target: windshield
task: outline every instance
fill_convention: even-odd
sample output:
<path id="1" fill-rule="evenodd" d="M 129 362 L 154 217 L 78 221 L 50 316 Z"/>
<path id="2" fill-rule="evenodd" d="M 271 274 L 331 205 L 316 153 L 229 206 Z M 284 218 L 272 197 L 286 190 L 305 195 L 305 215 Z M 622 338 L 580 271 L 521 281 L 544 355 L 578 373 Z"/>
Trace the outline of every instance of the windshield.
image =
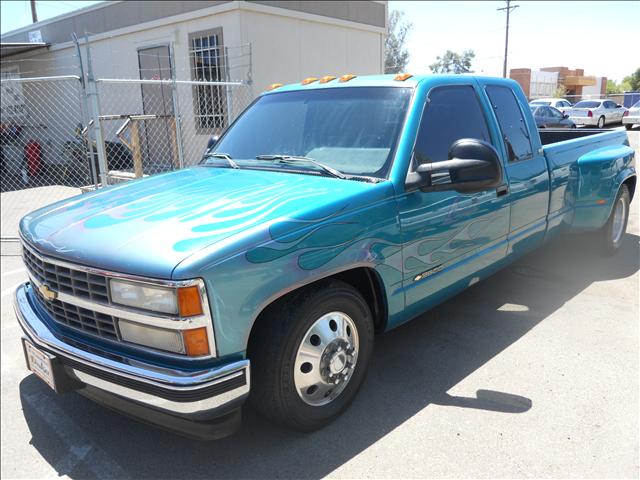
<path id="1" fill-rule="evenodd" d="M 548 106 L 552 103 L 549 101 L 533 101 L 535 102 L 530 102 L 530 105 L 536 106 L 540 106 L 540 105 L 544 106 Z"/>
<path id="2" fill-rule="evenodd" d="M 576 108 L 596 108 L 600 106 L 600 102 L 594 101 L 582 101 L 577 103 L 573 106 Z"/>
<path id="3" fill-rule="evenodd" d="M 211 150 L 229 156 L 241 168 L 303 169 L 318 172 L 312 162 L 277 162 L 267 156 L 306 157 L 345 174 L 375 177 L 386 177 L 412 92 L 411 88 L 397 87 L 348 87 L 285 92 L 265 95 L 258 99 L 233 125 Z M 228 166 L 228 162 L 214 157 L 205 157 L 202 164 Z"/>

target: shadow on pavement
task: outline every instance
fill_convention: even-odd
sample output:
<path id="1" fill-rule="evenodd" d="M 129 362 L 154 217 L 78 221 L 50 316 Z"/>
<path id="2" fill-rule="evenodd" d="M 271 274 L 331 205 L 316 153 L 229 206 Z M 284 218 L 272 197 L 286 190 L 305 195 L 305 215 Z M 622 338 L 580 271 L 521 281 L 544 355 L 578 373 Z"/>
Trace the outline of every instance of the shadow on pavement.
<path id="1" fill-rule="evenodd" d="M 245 409 L 242 429 L 234 436 L 215 442 L 192 441 L 138 423 L 104 409 L 76 394 L 57 396 L 31 374 L 19 385 L 23 409 L 33 438 L 32 443 L 46 461 L 62 475 L 78 478 L 130 476 L 136 478 L 317 478 L 327 475 L 431 404 L 486 410 L 511 414 L 524 412 L 535 406 L 535 399 L 530 399 L 515 384 L 512 392 L 498 392 L 487 389 L 478 390 L 475 398 L 449 396 L 447 391 L 525 335 L 539 323 L 594 282 L 627 277 L 637 272 L 640 266 L 639 236 L 627 234 L 620 253 L 614 257 L 602 257 L 595 253 L 592 241 L 573 236 L 561 238 L 402 327 L 377 337 L 374 356 L 367 379 L 351 408 L 335 422 L 323 430 L 309 434 L 286 431 L 267 423 L 250 410 Z"/>

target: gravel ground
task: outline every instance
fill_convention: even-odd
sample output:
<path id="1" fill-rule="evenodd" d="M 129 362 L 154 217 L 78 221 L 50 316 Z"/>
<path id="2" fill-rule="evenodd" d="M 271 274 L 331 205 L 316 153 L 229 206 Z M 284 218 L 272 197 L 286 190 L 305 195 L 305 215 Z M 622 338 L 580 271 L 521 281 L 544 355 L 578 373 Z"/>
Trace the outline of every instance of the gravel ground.
<path id="1" fill-rule="evenodd" d="M 1 257 L 2 478 L 68 477 L 75 478 L 288 478 L 475 477 L 638 478 L 639 306 L 639 202 L 637 197 L 632 204 L 630 223 L 621 253 L 612 258 L 600 257 L 589 239 L 569 235 L 543 248 L 414 321 L 376 339 L 375 356 L 362 391 L 349 411 L 325 430 L 306 435 L 283 431 L 267 423 L 250 411 L 245 412 L 243 427 L 235 436 L 216 442 L 195 442 L 142 425 L 104 409 L 74 393 L 59 397 L 26 371 L 19 340 L 21 333 L 10 306 L 11 290 L 26 277 L 18 257 Z M 636 150 L 640 132 L 629 132 Z"/>

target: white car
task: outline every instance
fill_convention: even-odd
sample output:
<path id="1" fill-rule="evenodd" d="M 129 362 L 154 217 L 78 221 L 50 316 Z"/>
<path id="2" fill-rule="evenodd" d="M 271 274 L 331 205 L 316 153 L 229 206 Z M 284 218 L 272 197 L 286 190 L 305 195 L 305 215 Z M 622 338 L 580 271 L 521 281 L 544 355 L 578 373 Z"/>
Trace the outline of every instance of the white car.
<path id="1" fill-rule="evenodd" d="M 634 124 L 640 124 L 640 100 L 630 107 L 630 109 L 626 111 L 623 115 L 622 122 L 626 129 L 630 130 Z"/>
<path id="2" fill-rule="evenodd" d="M 572 107 L 572 104 L 568 101 L 564 99 L 560 98 L 542 98 L 529 101 L 529 106 L 550 106 L 555 108 L 559 110 L 564 113 Z"/>
<path id="3" fill-rule="evenodd" d="M 626 110 L 624 107 L 611 100 L 585 100 L 578 102 L 567 112 L 570 118 L 576 125 L 595 126 L 602 129 L 606 124 L 616 123 L 620 123 Z"/>

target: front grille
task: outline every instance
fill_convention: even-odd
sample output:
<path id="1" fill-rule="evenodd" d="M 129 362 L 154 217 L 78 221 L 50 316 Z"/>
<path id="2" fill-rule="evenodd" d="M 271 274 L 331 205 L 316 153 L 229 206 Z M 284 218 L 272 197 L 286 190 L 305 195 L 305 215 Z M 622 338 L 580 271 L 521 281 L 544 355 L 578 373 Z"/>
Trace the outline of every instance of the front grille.
<path id="1" fill-rule="evenodd" d="M 107 280 L 105 276 L 92 274 L 79 270 L 63 267 L 46 261 L 42 259 L 25 247 L 23 250 L 23 259 L 26 266 L 33 277 L 39 282 L 48 286 L 53 290 L 59 292 L 63 292 L 73 296 L 102 303 L 108 303 L 107 284 Z"/>
<path id="2" fill-rule="evenodd" d="M 42 304 L 52 318 L 58 323 L 94 335 L 112 340 L 118 340 L 115 327 L 115 319 L 114 317 L 76 306 L 56 299 L 52 300 L 46 300 L 36 288 L 37 295 Z"/>
<path id="3" fill-rule="evenodd" d="M 107 280 L 105 276 L 93 274 L 77 269 L 64 267 L 50 262 L 40 257 L 24 245 L 23 250 L 23 259 L 30 276 L 38 283 L 47 285 L 53 291 L 65 293 L 72 296 L 101 303 L 108 304 Z M 93 335 L 112 340 L 118 340 L 116 329 L 116 318 L 55 299 L 49 301 L 35 288 L 36 293 L 42 305 L 56 323 Z"/>

